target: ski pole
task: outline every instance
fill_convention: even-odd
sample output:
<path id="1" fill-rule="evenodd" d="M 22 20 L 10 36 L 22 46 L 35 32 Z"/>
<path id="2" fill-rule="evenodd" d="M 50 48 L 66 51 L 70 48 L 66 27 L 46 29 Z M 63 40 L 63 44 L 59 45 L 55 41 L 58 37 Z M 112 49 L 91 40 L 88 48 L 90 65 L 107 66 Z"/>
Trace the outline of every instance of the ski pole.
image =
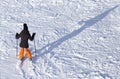
<path id="1" fill-rule="evenodd" d="M 34 38 L 34 44 L 35 54 L 36 56 L 36 49 L 35 40 Z"/>
<path id="2" fill-rule="evenodd" d="M 18 54 L 18 40 L 16 38 L 16 58 Z"/>

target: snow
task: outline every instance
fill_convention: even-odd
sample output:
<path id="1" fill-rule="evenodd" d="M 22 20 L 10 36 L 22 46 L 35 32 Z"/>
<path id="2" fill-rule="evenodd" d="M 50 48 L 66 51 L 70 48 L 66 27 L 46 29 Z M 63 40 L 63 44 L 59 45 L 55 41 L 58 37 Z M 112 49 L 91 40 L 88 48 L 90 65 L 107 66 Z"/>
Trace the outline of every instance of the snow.
<path id="1" fill-rule="evenodd" d="M 120 21 L 120 0 L 0 0 L 0 79 L 120 79 Z M 32 53 L 33 57 L 33 63 L 30 63 L 28 59 L 25 60 L 22 67 L 18 67 L 19 60 L 16 55 L 18 54 L 20 49 L 17 44 L 21 41 L 15 39 L 15 34 L 20 32 L 23 27 L 23 23 L 27 23 L 31 34 L 36 32 L 35 41 L 29 41 L 30 46 L 29 48 Z M 36 50 L 36 57 L 35 54 L 35 48 Z"/>

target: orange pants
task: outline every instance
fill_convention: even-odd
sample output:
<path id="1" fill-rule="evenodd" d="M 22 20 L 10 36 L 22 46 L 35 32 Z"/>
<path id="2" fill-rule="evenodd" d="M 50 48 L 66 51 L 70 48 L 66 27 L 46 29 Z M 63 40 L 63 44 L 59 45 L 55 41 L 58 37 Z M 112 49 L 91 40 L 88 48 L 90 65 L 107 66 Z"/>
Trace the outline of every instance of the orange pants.
<path id="1" fill-rule="evenodd" d="M 30 60 L 32 57 L 31 53 L 28 48 L 22 48 L 20 49 L 19 58 L 22 59 L 24 58 L 24 49 L 26 51 L 26 55 Z"/>

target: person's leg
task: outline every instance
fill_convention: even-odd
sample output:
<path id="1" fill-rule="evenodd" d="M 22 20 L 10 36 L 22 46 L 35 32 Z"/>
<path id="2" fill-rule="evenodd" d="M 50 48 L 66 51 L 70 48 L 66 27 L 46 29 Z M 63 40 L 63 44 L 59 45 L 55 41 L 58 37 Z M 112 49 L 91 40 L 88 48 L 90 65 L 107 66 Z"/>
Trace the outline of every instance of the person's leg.
<path id="1" fill-rule="evenodd" d="M 28 48 L 25 48 L 26 52 L 26 56 L 30 59 L 32 59 L 32 57 L 31 53 Z"/>
<path id="2" fill-rule="evenodd" d="M 19 57 L 21 60 L 24 58 L 24 48 L 21 48 L 20 50 Z"/>

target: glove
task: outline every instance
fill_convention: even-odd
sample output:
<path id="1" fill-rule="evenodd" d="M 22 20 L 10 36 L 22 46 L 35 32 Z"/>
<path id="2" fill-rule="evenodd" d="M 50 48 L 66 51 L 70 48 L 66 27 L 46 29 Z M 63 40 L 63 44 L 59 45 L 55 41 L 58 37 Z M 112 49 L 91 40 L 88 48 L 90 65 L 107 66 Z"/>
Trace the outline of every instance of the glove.
<path id="1" fill-rule="evenodd" d="M 35 34 L 37 33 L 33 33 L 33 36 L 37 35 Z"/>
<path id="2" fill-rule="evenodd" d="M 33 33 L 32 37 L 30 38 L 31 42 L 34 38 L 36 33 Z"/>
<path id="3" fill-rule="evenodd" d="M 15 38 L 18 39 L 19 34 L 17 33 L 16 32 Z"/>

